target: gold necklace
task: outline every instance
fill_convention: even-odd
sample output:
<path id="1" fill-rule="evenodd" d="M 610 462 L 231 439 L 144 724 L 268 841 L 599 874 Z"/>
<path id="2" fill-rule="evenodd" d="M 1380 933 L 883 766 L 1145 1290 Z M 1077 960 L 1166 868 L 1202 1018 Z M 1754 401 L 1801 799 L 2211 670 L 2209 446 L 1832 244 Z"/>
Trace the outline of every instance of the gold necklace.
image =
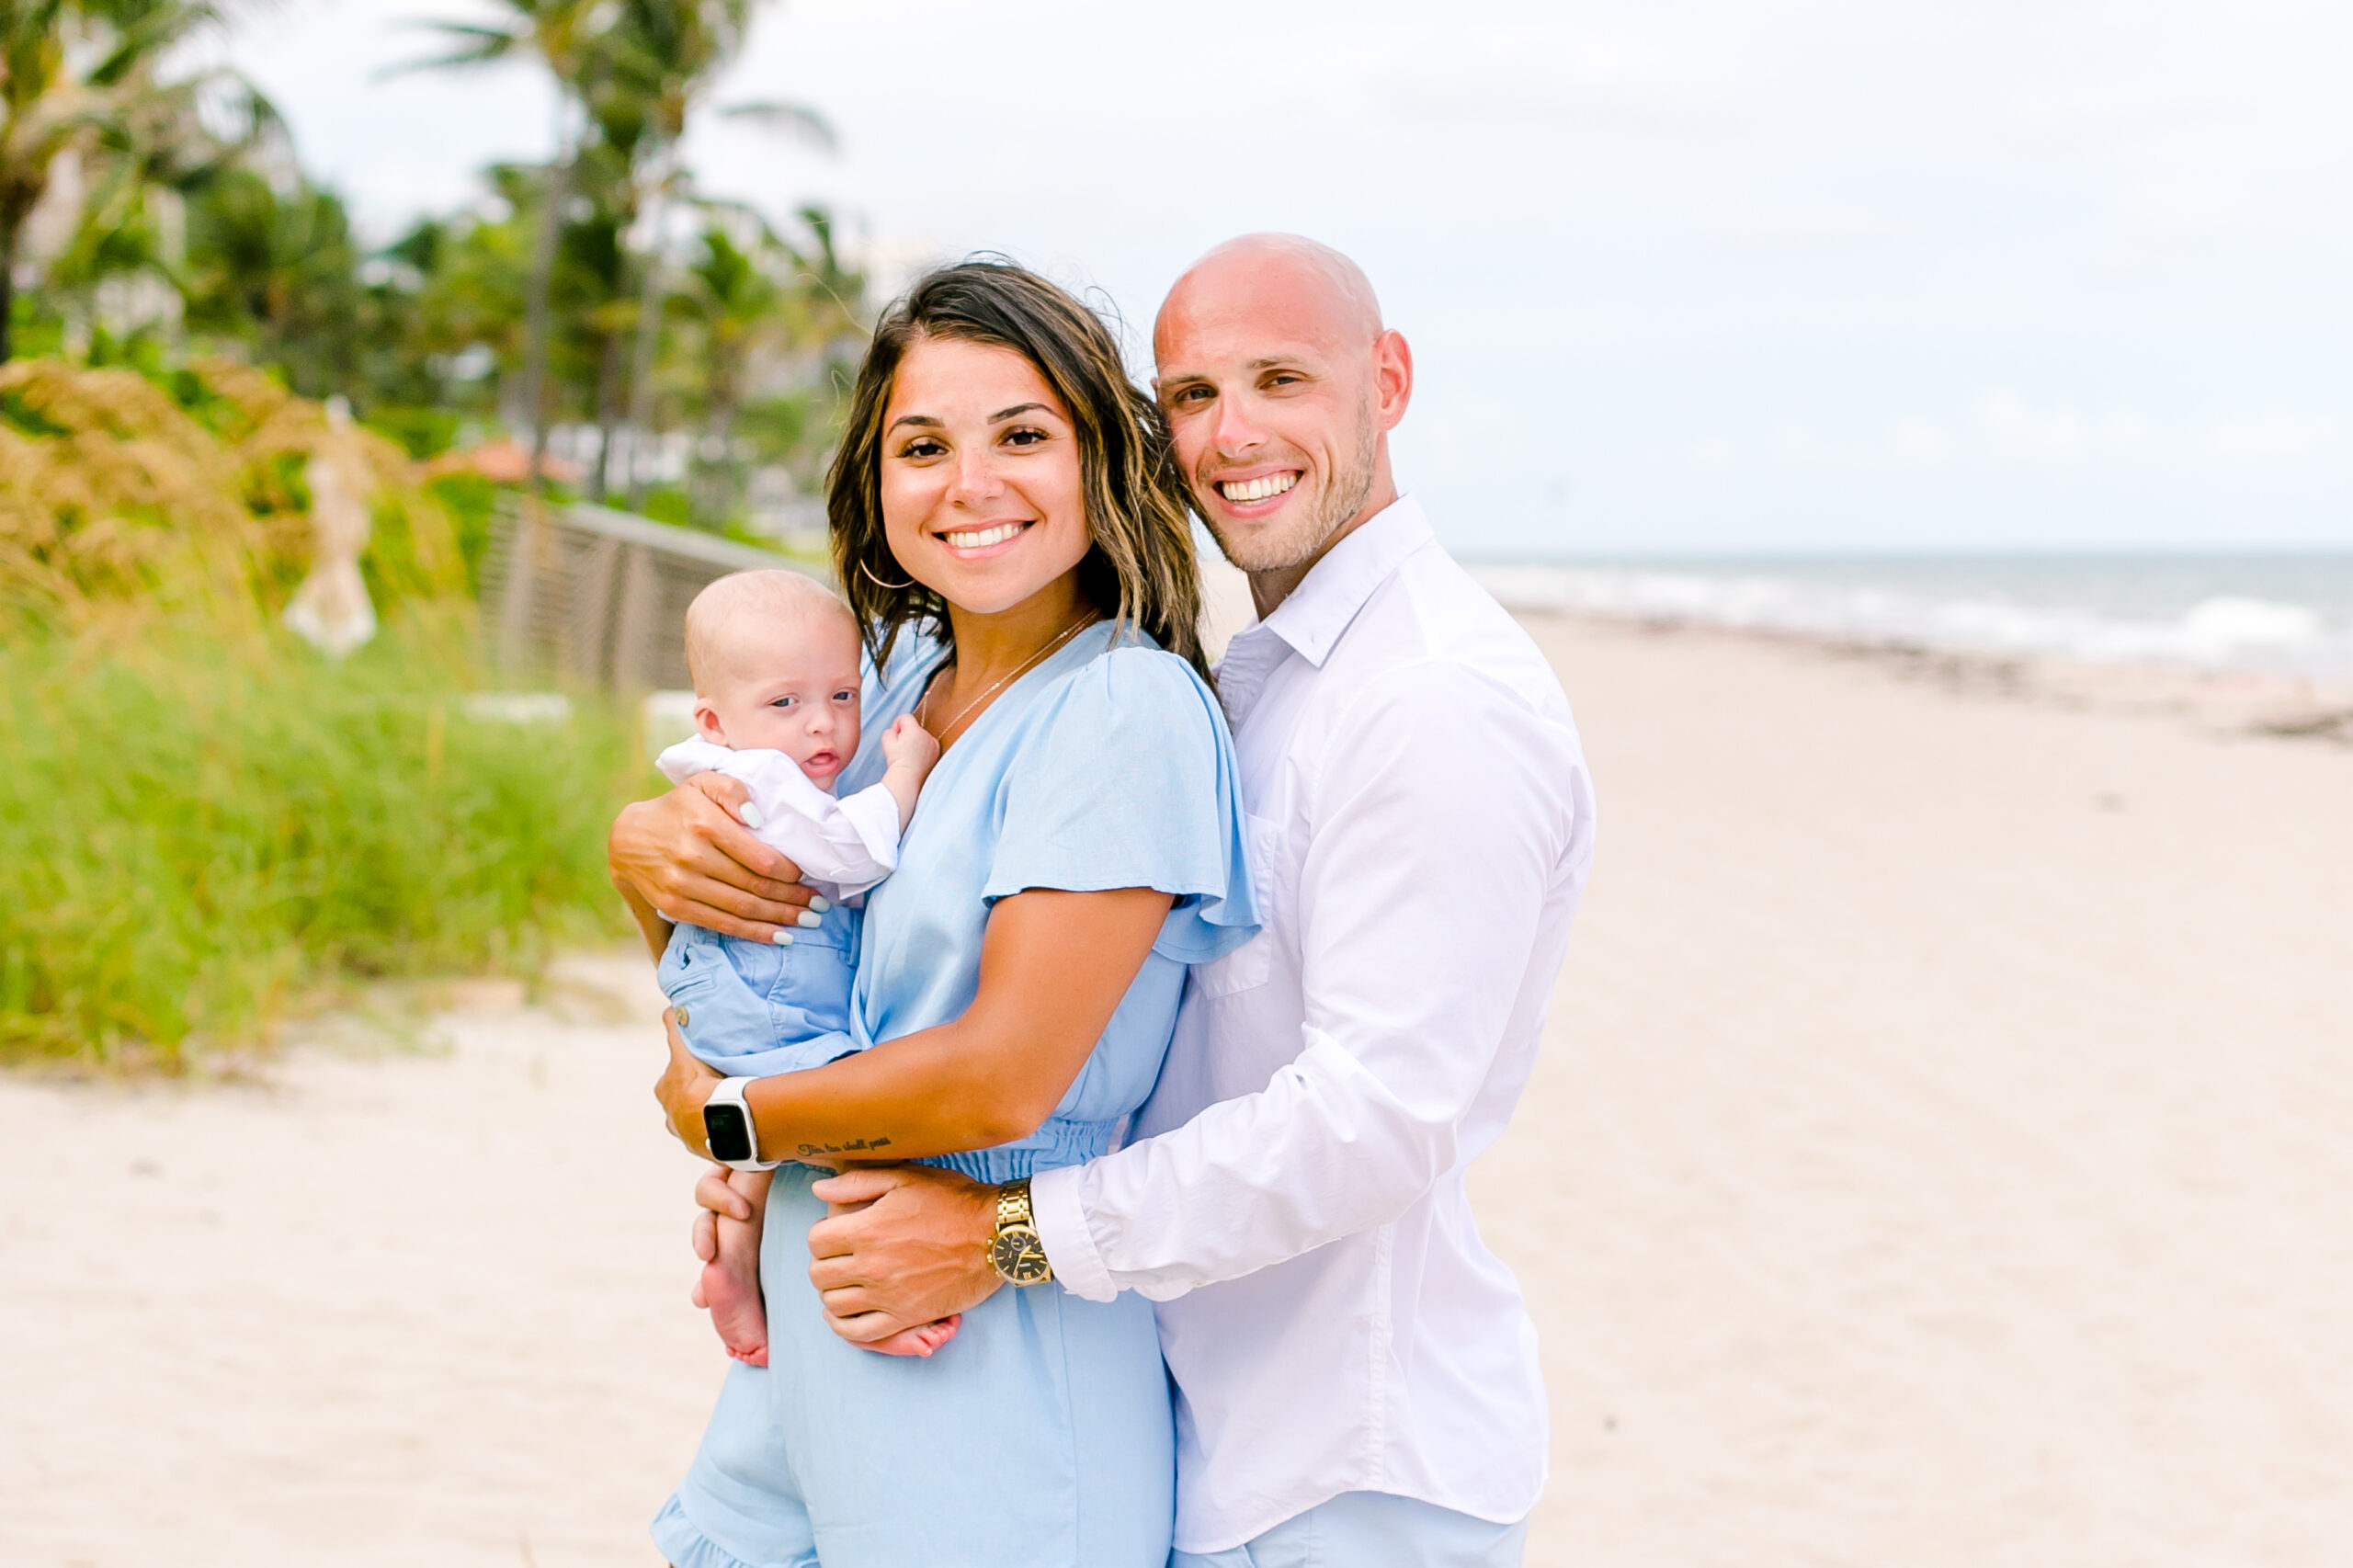
<path id="1" fill-rule="evenodd" d="M 1101 619 L 1100 614 L 1087 614 L 1076 620 L 1005 676 L 1001 677 L 962 708 L 943 726 L 936 728 L 926 725 L 944 746 L 948 744 L 949 733 L 978 707 L 1012 681 L 1026 672 L 1073 638 L 1082 630 Z M 927 716 L 933 688 L 927 687 L 918 707 Z"/>

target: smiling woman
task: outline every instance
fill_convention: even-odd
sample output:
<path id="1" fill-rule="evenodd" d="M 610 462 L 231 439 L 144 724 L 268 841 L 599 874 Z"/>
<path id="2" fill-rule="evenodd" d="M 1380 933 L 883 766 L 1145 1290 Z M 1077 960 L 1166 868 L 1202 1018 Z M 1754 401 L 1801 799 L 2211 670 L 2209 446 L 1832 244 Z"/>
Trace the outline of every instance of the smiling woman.
<path id="1" fill-rule="evenodd" d="M 751 1155 L 928 1161 L 948 1203 L 995 1223 L 1003 1282 L 1040 1285 L 1041 1259 L 1018 1246 L 1029 1177 L 1105 1152 L 1158 1079 L 1188 968 L 1239 947 L 1256 928 L 1232 741 L 1200 662 L 1198 569 L 1169 440 L 1153 403 L 1127 381 L 1112 335 L 1078 301 L 1017 267 L 976 262 L 929 275 L 884 319 L 861 374 L 828 498 L 838 569 L 873 656 L 860 702 L 870 735 L 913 714 L 944 746 L 901 840 L 896 870 L 870 892 L 858 925 L 847 1056 L 753 1082 L 721 1101 L 720 1123 Z M 1175 1473 L 1168 1390 L 1149 1301 L 1086 1302 L 1053 1289 L 998 1290 L 996 1276 L 929 1324 L 888 1324 L 810 1263 L 828 1200 L 808 1166 L 785 1166 L 768 1189 L 760 1270 L 769 1361 L 733 1369 L 694 1468 L 655 1524 L 655 1539 L 678 1568 L 823 1562 L 830 1568 L 929 1568 L 945 1562 L 1163 1568 L 1169 1555 Z M 714 803 L 738 798 L 700 779 L 625 812 L 612 840 L 615 874 L 658 948 L 660 907 L 763 942 L 794 914 L 780 901 L 802 869 L 768 855 Z M 682 1141 L 702 1153 L 718 1079 L 672 1032 L 672 1066 L 657 1090 Z M 870 1352 L 900 1328 L 930 1330 L 930 1359 Z M 870 741 L 839 777 L 845 790 L 868 784 L 880 762 Z M 865 1169 L 842 1179 L 906 1181 L 894 1171 Z"/>
<path id="2" fill-rule="evenodd" d="M 887 660 L 899 631 L 911 628 L 955 647 L 947 603 L 992 611 L 1019 603 L 1075 563 L 1081 597 L 1208 674 L 1199 640 L 1199 590 L 1173 457 L 1153 401 L 1126 380 L 1117 344 L 1100 322 L 1056 287 L 1018 267 L 975 261 L 929 275 L 879 325 L 854 394 L 827 493 L 837 574 L 879 664 Z M 1077 472 L 1047 459 L 1075 445 Z"/>

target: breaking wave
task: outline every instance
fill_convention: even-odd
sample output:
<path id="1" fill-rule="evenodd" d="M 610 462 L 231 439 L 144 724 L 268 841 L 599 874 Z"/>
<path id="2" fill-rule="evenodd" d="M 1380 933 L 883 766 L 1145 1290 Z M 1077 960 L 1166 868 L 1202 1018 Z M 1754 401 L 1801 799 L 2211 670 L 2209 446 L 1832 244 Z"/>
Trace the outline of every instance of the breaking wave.
<path id="1" fill-rule="evenodd" d="M 2023 563 L 2006 573 L 1986 562 L 1956 563 L 1941 584 L 1934 569 L 1916 562 L 1890 563 L 1879 574 L 1864 562 L 1810 568 L 1485 565 L 1469 569 L 1506 608 L 1796 633 L 1859 642 L 2111 662 L 2158 663 L 2333 678 L 2353 677 L 2353 592 L 2333 606 L 2333 585 L 2316 581 L 2312 603 L 2279 594 L 2223 591 L 2230 585 L 2186 580 L 2181 562 L 2115 563 L 2103 582 L 2078 564 L 2065 584 L 2053 584 L 2052 572 Z"/>

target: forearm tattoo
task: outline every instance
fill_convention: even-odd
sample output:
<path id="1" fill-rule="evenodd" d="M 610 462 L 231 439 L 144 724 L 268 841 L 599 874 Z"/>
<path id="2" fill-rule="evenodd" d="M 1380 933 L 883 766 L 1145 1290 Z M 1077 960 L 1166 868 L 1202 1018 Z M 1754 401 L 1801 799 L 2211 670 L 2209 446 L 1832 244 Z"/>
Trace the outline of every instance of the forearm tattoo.
<path id="1" fill-rule="evenodd" d="M 803 1142 L 797 1145 L 797 1153 L 803 1156 L 875 1152 L 888 1148 L 892 1141 L 886 1136 L 853 1140 L 841 1143 L 822 1143 Z"/>

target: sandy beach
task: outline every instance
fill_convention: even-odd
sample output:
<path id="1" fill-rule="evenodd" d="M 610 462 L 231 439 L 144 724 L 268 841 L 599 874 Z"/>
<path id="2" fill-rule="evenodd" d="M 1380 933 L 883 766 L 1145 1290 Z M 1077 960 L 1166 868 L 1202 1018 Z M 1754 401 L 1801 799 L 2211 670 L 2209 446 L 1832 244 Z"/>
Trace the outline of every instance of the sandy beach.
<path id="1" fill-rule="evenodd" d="M 2102 705 L 1803 643 L 1530 617 L 1578 709 L 1602 801 L 1600 861 L 1553 1010 L 1551 1044 L 1510 1135 L 1473 1174 L 1483 1227 L 1525 1283 L 1546 1347 L 1556 1447 L 1529 1561 L 1545 1568 L 2339 1563 L 2353 1535 L 2353 746 L 2250 733 L 2156 703 Z M 405 1046 L 352 1029 L 291 1050 L 256 1083 L 88 1085 L 0 1076 L 0 1561 L 16 1568 L 206 1568 L 212 1564 L 648 1565 L 644 1524 L 689 1457 L 723 1360 L 686 1296 L 688 1163 L 663 1135 L 648 1091 L 660 1055 L 647 966 L 620 953 L 570 962 L 532 998 L 474 985 Z"/>
<path id="2" fill-rule="evenodd" d="M 1601 858 L 1554 1012 L 1555 1036 L 1512 1133 L 1475 1176 L 1483 1225 L 1527 1282 L 1546 1345 L 1555 1420 L 1554 1470 L 1530 1561 L 1556 1564 L 2314 1564 L 2341 1562 L 2353 1531 L 2353 1263 L 2343 1211 L 2353 1160 L 2353 749 L 2220 731 L 2200 712 L 2091 710 L 1889 659 L 1716 635 L 1533 620 L 1578 705 L 1602 801 Z"/>

